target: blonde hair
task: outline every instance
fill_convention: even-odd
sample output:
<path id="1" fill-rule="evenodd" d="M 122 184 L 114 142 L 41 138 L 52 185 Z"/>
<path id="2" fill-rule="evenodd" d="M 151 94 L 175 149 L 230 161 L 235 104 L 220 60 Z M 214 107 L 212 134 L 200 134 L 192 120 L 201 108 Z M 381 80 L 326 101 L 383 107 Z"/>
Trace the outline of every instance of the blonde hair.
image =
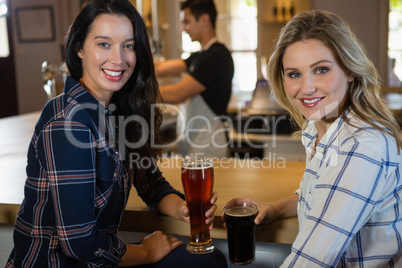
<path id="1" fill-rule="evenodd" d="M 295 121 L 301 129 L 305 129 L 305 120 L 303 116 L 292 103 L 285 90 L 283 80 L 283 65 L 282 61 L 283 55 L 287 47 L 296 42 L 309 39 L 317 39 L 324 43 L 333 53 L 340 67 L 348 74 L 354 74 L 355 78 L 350 84 L 347 93 L 345 105 L 345 109 L 341 112 L 344 117 L 346 108 L 350 107 L 360 119 L 378 130 L 391 135 L 395 138 L 399 152 L 402 145 L 398 124 L 394 114 L 387 106 L 380 94 L 381 85 L 379 80 L 379 76 L 373 62 L 369 59 L 363 46 L 352 31 L 346 22 L 336 15 L 330 12 L 313 10 L 313 11 L 302 12 L 293 17 L 281 30 L 277 43 L 270 58 L 267 69 L 269 82 L 279 104 L 289 111 Z M 382 124 L 386 129 L 382 128 Z"/>

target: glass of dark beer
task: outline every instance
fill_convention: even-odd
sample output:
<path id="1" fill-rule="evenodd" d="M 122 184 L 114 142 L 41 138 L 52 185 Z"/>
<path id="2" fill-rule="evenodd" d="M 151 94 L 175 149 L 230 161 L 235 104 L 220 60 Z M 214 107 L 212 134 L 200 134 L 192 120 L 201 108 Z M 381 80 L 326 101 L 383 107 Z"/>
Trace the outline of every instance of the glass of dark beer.
<path id="1" fill-rule="evenodd" d="M 229 255 L 230 262 L 236 265 L 245 265 L 253 263 L 255 258 L 255 229 L 256 227 L 254 221 L 257 214 L 257 206 L 249 202 L 240 202 L 238 203 L 234 202 L 232 203 L 228 203 L 224 208 L 225 220 L 227 232 Z"/>
<path id="2" fill-rule="evenodd" d="M 186 159 L 182 161 L 182 182 L 185 194 L 187 204 L 189 208 L 191 232 L 189 242 L 186 248 L 190 253 L 195 253 L 199 254 L 212 252 L 214 250 L 214 246 L 210 236 L 209 227 L 205 222 L 206 220 L 205 212 L 211 207 L 210 199 L 211 200 L 213 192 L 214 178 L 213 163 L 211 159 L 205 158 L 194 158 L 190 159 Z"/>

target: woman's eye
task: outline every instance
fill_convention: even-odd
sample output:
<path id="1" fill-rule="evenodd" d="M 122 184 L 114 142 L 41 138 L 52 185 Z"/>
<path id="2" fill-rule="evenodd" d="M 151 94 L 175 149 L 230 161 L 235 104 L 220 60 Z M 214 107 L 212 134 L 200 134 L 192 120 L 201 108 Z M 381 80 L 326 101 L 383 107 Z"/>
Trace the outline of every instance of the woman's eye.
<path id="1" fill-rule="evenodd" d="M 108 47 L 110 46 L 106 43 L 100 43 L 99 46 L 102 47 Z"/>
<path id="2" fill-rule="evenodd" d="M 327 73 L 328 72 L 328 68 L 318 68 L 316 72 L 316 73 L 320 74 Z"/>
<path id="3" fill-rule="evenodd" d="M 288 77 L 293 78 L 301 77 L 300 76 L 300 74 L 295 72 L 292 72 L 288 74 Z"/>
<path id="4" fill-rule="evenodd" d="M 127 49 L 134 50 L 134 45 L 132 44 L 128 44 L 125 46 Z"/>

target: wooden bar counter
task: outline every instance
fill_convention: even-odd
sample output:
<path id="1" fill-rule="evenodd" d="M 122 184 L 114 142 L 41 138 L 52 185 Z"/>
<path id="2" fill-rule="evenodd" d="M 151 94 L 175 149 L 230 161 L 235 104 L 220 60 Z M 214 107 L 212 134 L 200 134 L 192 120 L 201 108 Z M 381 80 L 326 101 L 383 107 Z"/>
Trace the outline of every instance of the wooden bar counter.
<path id="1" fill-rule="evenodd" d="M 251 197 L 266 202 L 274 202 L 294 194 L 299 185 L 300 179 L 304 171 L 305 162 L 288 162 L 271 159 L 260 160 L 252 159 L 247 160 L 230 158 L 231 159 L 214 160 L 214 190 L 218 193 L 217 210 L 215 215 L 214 226 L 211 236 L 218 238 L 226 238 L 226 230 L 223 226 L 223 222 L 221 217 L 225 203 L 235 197 Z M 189 235 L 190 231 L 188 224 L 165 216 L 152 214 L 137 195 L 134 189 L 131 193 L 124 217 L 120 229 L 124 231 L 134 230 L 144 232 L 151 232 L 160 229 L 172 234 L 179 235 Z M 289 244 L 292 244 L 297 234 L 298 226 L 298 222 L 296 217 L 279 220 L 268 225 L 257 226 L 256 237 L 258 241 Z M 163 158 L 159 163 L 159 167 L 165 177 L 173 187 L 183 192 L 180 170 L 181 159 L 167 158 Z"/>
<path id="2" fill-rule="evenodd" d="M 273 202 L 293 194 L 298 187 L 305 166 L 305 162 L 294 162 L 286 161 L 277 154 L 276 158 L 260 160 L 250 159 L 246 160 L 238 159 L 224 159 L 214 161 L 215 182 L 214 189 L 218 194 L 217 208 L 214 224 L 214 228 L 211 234 L 213 238 L 226 238 L 226 232 L 221 219 L 224 204 L 233 197 L 251 197 L 266 202 Z M 39 116 L 39 112 L 29 114 L 0 119 L 0 224 L 13 224 L 20 204 L 22 202 L 25 179 L 26 155 L 30 139 L 36 122 Z M 171 234 L 189 236 L 189 224 L 161 215 L 156 215 L 148 209 L 133 188 L 121 224 L 120 231 L 145 232 L 152 232 L 156 230 L 162 230 Z M 296 217 L 276 221 L 271 224 L 257 227 L 257 241 L 292 244 L 297 234 L 298 224 Z M 180 173 L 181 158 L 162 158 L 159 163 L 160 170 L 173 187 L 183 192 Z"/>

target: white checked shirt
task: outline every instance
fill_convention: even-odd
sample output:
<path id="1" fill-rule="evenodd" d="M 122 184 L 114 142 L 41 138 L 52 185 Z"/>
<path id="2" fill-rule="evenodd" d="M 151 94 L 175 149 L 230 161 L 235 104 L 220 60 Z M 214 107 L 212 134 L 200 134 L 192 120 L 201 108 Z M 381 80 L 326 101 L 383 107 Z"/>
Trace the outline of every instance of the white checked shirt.
<path id="1" fill-rule="evenodd" d="M 312 155 L 317 134 L 314 122 L 310 122 L 302 136 L 302 141 L 306 148 L 307 156 L 306 169 L 300 185 L 298 207 L 299 233 L 292 247 L 292 251 L 281 267 L 402 267 L 402 183 L 401 179 L 402 163 L 402 156 L 397 154 L 397 147 L 395 141 L 392 137 L 372 128 L 356 119 L 352 111 L 346 116 L 356 125 L 361 126 L 363 130 L 350 126 L 340 117 L 332 124 L 316 148 L 316 154 Z"/>

